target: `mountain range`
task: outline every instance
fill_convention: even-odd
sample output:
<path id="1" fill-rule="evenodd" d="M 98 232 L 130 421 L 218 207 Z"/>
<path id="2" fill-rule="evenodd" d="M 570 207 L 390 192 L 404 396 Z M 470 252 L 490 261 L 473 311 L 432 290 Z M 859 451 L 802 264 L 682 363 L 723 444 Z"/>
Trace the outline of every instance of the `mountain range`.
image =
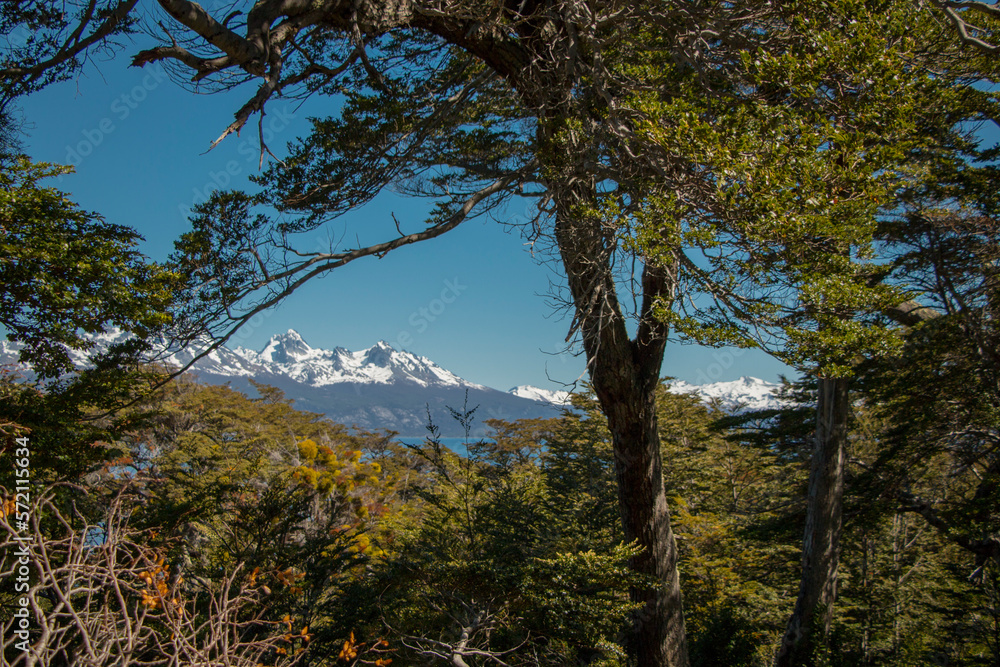
<path id="1" fill-rule="evenodd" d="M 776 409 L 782 407 L 782 401 L 775 395 L 779 385 L 749 376 L 742 376 L 738 380 L 697 385 L 677 380 L 671 382 L 669 390 L 674 393 L 694 393 L 704 401 L 729 412 L 740 412 L 757 410 Z"/>
<path id="2" fill-rule="evenodd" d="M 422 356 L 395 349 L 383 340 L 360 352 L 337 347 L 332 350 L 311 347 L 296 331 L 289 329 L 286 333 L 273 336 L 259 352 L 241 347 L 219 347 L 194 363 L 189 370 L 207 384 L 227 384 L 252 395 L 255 391 L 249 380 L 277 387 L 301 409 L 322 413 L 335 421 L 364 428 L 388 428 L 410 437 L 424 435 L 429 415 L 445 437 L 462 436 L 462 428 L 450 415 L 447 408 L 462 409 L 468 396 L 468 407 L 478 407 L 473 435 L 485 435 L 484 420 L 492 418 L 511 419 L 556 417 L 569 398 L 569 392 L 548 390 L 522 384 L 505 392 L 463 379 Z M 697 385 L 676 381 L 670 390 L 679 393 L 692 392 L 724 409 L 757 409 L 779 406 L 772 392 L 776 385 L 748 376 L 736 381 Z M 19 347 L 4 340 L 0 345 L 0 363 L 15 363 Z M 168 357 L 166 362 L 184 368 L 198 352 L 189 348 Z M 99 346 L 109 344 L 121 335 L 113 332 L 96 337 Z M 85 363 L 85 356 L 79 353 L 77 362 Z"/>

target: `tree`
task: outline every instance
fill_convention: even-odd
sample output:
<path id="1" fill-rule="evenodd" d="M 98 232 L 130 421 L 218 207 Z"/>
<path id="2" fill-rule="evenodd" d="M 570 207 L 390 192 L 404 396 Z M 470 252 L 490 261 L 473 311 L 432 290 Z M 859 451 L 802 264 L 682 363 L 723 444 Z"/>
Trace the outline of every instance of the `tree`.
<path id="1" fill-rule="evenodd" d="M 196 332 L 206 323 L 222 341 L 253 314 L 283 299 L 304 281 L 363 257 L 374 256 L 445 233 L 475 214 L 495 211 L 517 194 L 537 198 L 539 215 L 526 231 L 554 243 L 565 271 L 575 317 L 572 332 L 580 335 L 594 388 L 612 431 L 624 531 L 645 549 L 632 564 L 659 582 L 655 590 L 633 590 L 633 597 L 649 608 L 630 645 L 642 664 L 686 664 L 683 623 L 674 544 L 663 486 L 653 398 L 671 322 L 655 316 L 656 307 L 670 313 L 684 296 L 682 273 L 713 289 L 719 283 L 686 262 L 678 242 L 689 203 L 713 199 L 719 174 L 704 155 L 670 151 L 640 129 L 666 125 L 678 136 L 691 136 L 690 116 L 710 119 L 726 111 L 703 101 L 782 96 L 785 86 L 747 76 L 744 53 L 791 57 L 809 28 L 794 21 L 799 4 L 654 2 L 636 6 L 567 0 L 563 2 L 484 5 L 456 2 L 439 5 L 328 1 L 319 3 L 261 2 L 221 19 L 188 0 L 160 0 L 161 5 L 180 26 L 179 39 L 136 55 L 135 65 L 171 59 L 194 72 L 195 79 L 262 79 L 260 87 L 222 136 L 238 130 L 273 97 L 303 84 L 305 91 L 346 95 L 341 117 L 317 122 L 315 134 L 295 147 L 287 169 L 273 169 L 264 180 L 279 195 L 271 200 L 227 193 L 200 209 L 193 232 L 181 244 L 177 263 L 192 276 L 194 316 L 183 322 Z M 370 199 L 389 184 L 439 198 L 440 205 L 426 228 L 362 247 L 308 253 L 294 247 L 294 236 Z M 651 263 L 648 253 L 628 244 L 634 220 L 663 218 L 668 251 Z M 688 115 L 651 113 L 641 103 L 644 97 L 671 103 L 694 101 Z M 618 297 L 622 283 L 635 287 L 636 306 L 631 313 Z M 272 223 L 255 206 L 272 203 L 289 217 Z M 642 265 L 635 281 L 619 272 L 632 256 Z M 634 336 L 626 323 L 635 318 Z"/>
<path id="2" fill-rule="evenodd" d="M 91 57 L 95 51 L 110 50 L 112 38 L 132 31 L 135 18 L 130 15 L 139 0 L 72 0 L 56 3 L 43 0 L 18 0 L 0 5 L 0 33 L 4 38 L 4 45 L 0 50 L 0 113 L 8 113 L 14 100 L 56 81 L 64 80 L 80 69 L 85 59 Z"/>
<path id="3" fill-rule="evenodd" d="M 667 336 L 682 287 L 692 280 L 718 296 L 720 277 L 700 270 L 684 253 L 701 200 L 716 203 L 715 217 L 732 237 L 765 245 L 767 233 L 751 229 L 728 209 L 742 210 L 746 193 L 730 190 L 732 202 L 714 195 L 737 151 L 730 142 L 713 154 L 696 131 L 726 118 L 729 131 L 763 145 L 790 127 L 793 134 L 819 122 L 828 133 L 820 140 L 804 139 L 798 156 L 813 154 L 813 167 L 836 173 L 837 183 L 819 180 L 822 202 L 859 183 L 840 206 L 850 217 L 813 232 L 827 239 L 826 264 L 844 273 L 836 260 L 852 252 L 841 240 L 864 229 L 871 177 L 880 162 L 859 171 L 856 159 L 837 164 L 826 142 L 870 155 L 889 143 L 853 137 L 851 123 L 825 122 L 812 104 L 823 96 L 797 101 L 794 77 L 836 91 L 836 74 L 823 70 L 834 58 L 815 56 L 819 44 L 845 26 L 810 28 L 801 7 L 682 5 L 661 2 L 633 9 L 574 2 L 486 10 L 457 3 L 442 9 L 369 3 L 348 10 L 331 1 L 307 15 L 291 5 L 258 5 L 246 15 L 246 38 L 184 1 L 161 2 L 179 22 L 222 52 L 207 59 L 176 43 L 139 53 L 136 64 L 172 58 L 193 69 L 197 78 L 236 68 L 266 81 L 226 132 L 238 130 L 276 92 L 311 77 L 319 91 L 346 91 L 342 116 L 317 123 L 313 136 L 295 146 L 286 167 L 272 169 L 264 180 L 279 196 L 267 202 L 283 211 L 303 214 L 270 227 L 253 207 L 266 201 L 228 193 L 204 206 L 183 246 L 187 270 L 215 288 L 197 295 L 222 320 L 221 339 L 237 324 L 290 293 L 304 280 L 364 256 L 376 255 L 447 232 L 475 212 L 494 210 L 517 188 L 543 201 L 531 233 L 554 240 L 565 272 L 592 382 L 614 436 L 625 533 L 646 548 L 635 564 L 638 570 L 659 577 L 660 592 L 633 592 L 653 609 L 636 635 L 635 656 L 647 664 L 684 663 L 683 626 L 674 547 L 663 490 L 652 399 Z M 373 245 L 349 250 L 286 255 L 291 236 L 370 198 L 389 182 L 413 192 L 442 198 L 428 228 Z M 630 338 L 614 265 L 623 246 L 643 263 L 635 337 Z M 789 209 L 815 221 L 830 213 L 808 187 L 791 201 L 767 200 L 761 207 L 781 220 Z M 847 77 L 877 76 L 879 92 L 896 71 L 863 69 L 858 63 L 871 41 L 847 40 Z M 835 294 L 814 278 L 815 298 L 855 306 L 879 288 Z M 829 305 L 810 314 L 837 332 L 857 335 L 859 328 Z M 655 256 L 633 243 L 633 228 L 652 220 L 663 251 Z M 823 505 L 832 513 L 819 533 L 836 537 L 839 487 L 834 479 Z M 817 583 L 803 590 L 830 588 L 836 559 L 818 568 Z M 766 187 L 767 165 L 754 164 L 755 193 Z M 804 615 L 821 599 L 828 608 L 833 594 L 806 594 Z M 730 112 L 733 104 L 773 112 L 755 117 Z M 837 458 L 843 438 L 818 437 Z M 803 346 L 824 345 L 824 335 L 805 335 Z M 263 26 L 283 26 L 270 32 L 266 57 L 261 34 Z M 287 51 L 308 35 L 308 51 Z M 865 111 L 879 101 L 877 94 L 864 96 Z M 740 54 L 760 54 L 756 67 Z M 829 433 L 842 432 L 842 420 L 834 420 Z M 230 318 L 237 303 L 247 307 Z"/>
<path id="4" fill-rule="evenodd" d="M 388 479 L 379 463 L 364 453 L 369 444 L 382 442 L 384 434 L 351 431 L 316 414 L 295 410 L 276 388 L 256 385 L 261 397 L 254 400 L 225 386 L 204 386 L 182 376 L 164 387 L 139 407 L 157 413 L 145 429 L 137 429 L 129 440 L 132 459 L 116 476 L 131 478 L 130 484 L 138 488 L 133 507 L 133 523 L 159 535 L 150 542 L 160 548 L 171 564 L 169 577 L 189 582 L 177 590 L 191 593 L 221 585 L 219 572 L 232 574 L 234 585 L 258 590 L 257 606 L 271 618 L 293 618 L 297 627 L 309 626 L 312 651 L 308 659 L 321 660 L 316 651 L 329 651 L 350 635 L 338 613 L 343 605 L 341 589 L 365 577 L 366 567 L 390 553 L 395 531 L 392 522 L 402 503 L 393 498 L 396 480 Z M 235 618 L 252 635 L 256 626 L 246 619 Z M 117 479 L 112 475 L 103 485 L 114 487 Z M 211 618 L 212 609 L 199 609 Z"/>
<path id="5" fill-rule="evenodd" d="M 398 550 L 365 586 L 368 598 L 378 597 L 378 608 L 369 611 L 368 624 L 388 626 L 414 660 L 437 659 L 457 666 L 488 660 L 510 665 L 621 665 L 624 653 L 618 644 L 636 606 L 628 601 L 628 586 L 640 583 L 625 564 L 638 548 L 623 544 L 617 521 L 612 458 L 598 455 L 593 445 L 610 455 L 609 437 L 600 420 L 584 425 L 579 415 L 568 413 L 559 419 L 525 420 L 513 423 L 489 420 L 496 436 L 489 441 L 467 442 L 465 455 L 446 450 L 433 431 L 423 445 L 408 448 L 424 463 L 423 482 L 414 485 L 414 499 L 403 520 L 411 527 L 403 531 Z M 468 428 L 473 410 L 456 411 Z M 574 490 L 574 483 L 583 478 L 591 481 Z"/>
<path id="6" fill-rule="evenodd" d="M 77 368 L 69 350 L 85 351 L 96 347 L 93 339 L 88 337 L 113 327 L 136 334 L 141 341 L 167 325 L 173 275 L 150 263 L 134 248 L 141 239 L 131 228 L 108 224 L 96 214 L 80 210 L 62 192 L 41 185 L 40 180 L 68 172 L 68 168 L 32 164 L 24 157 L 5 160 L 0 175 L 0 222 L 3 234 L 0 238 L 0 284 L 4 285 L 0 306 L 0 322 L 8 332 L 8 339 L 23 346 L 19 360 L 29 364 L 40 379 L 52 380 Z M 141 347 L 135 342 L 114 346 L 103 356 L 124 366 L 123 353 L 134 353 Z M 101 359 L 91 360 L 101 367 Z"/>
<path id="7" fill-rule="evenodd" d="M 0 511 L 0 571 L 6 580 L 1 598 L 6 611 L 2 643 L 4 664 L 48 667 L 76 665 L 98 667 L 126 661 L 157 666 L 184 663 L 219 663 L 248 667 L 262 664 L 262 660 L 284 667 L 298 664 L 303 656 L 287 652 L 290 634 L 298 646 L 309 637 L 267 614 L 274 610 L 259 604 L 259 593 L 241 577 L 240 568 L 225 571 L 215 585 L 182 592 L 178 580 L 169 576 L 163 551 L 149 544 L 151 534 L 132 525 L 128 519 L 134 500 L 125 489 L 114 497 L 101 514 L 86 518 L 79 511 L 63 513 L 57 500 L 58 490 L 50 486 L 37 490 L 27 532 L 16 524 L 6 504 Z M 27 590 L 12 590 L 15 579 L 27 584 Z M 255 623 L 261 631 L 249 635 L 244 628 Z M 46 523 L 56 525 L 54 532 Z"/>
<path id="8" fill-rule="evenodd" d="M 20 361 L 31 367 L 32 382 L 8 373 L 3 378 L 7 399 L 0 406 L 0 420 L 34 431 L 36 474 L 72 479 L 115 454 L 108 445 L 135 422 L 134 416 L 123 419 L 110 414 L 118 407 L 133 400 L 162 376 L 156 369 L 138 364 L 150 347 L 147 340 L 168 323 L 175 275 L 148 261 L 135 248 L 141 238 L 130 228 L 108 224 L 95 214 L 80 210 L 65 194 L 40 183 L 44 178 L 65 173 L 66 169 L 8 156 L 0 161 L 0 320 L 10 341 L 21 345 Z M 95 337 L 113 327 L 134 336 L 94 354 Z"/>
<path id="9" fill-rule="evenodd" d="M 965 1 L 953 0 L 932 0 L 933 5 L 942 12 L 952 24 L 959 35 L 962 42 L 989 56 L 995 55 L 998 49 L 996 42 L 997 21 L 1000 17 L 1000 11 L 997 7 L 978 0 Z"/>
<path id="10" fill-rule="evenodd" d="M 672 152 L 695 149 L 716 177 L 716 191 L 693 203 L 669 198 L 656 211 L 682 209 L 683 227 L 661 222 L 667 214 L 641 219 L 640 245 L 654 256 L 661 247 L 665 262 L 674 262 L 679 236 L 702 255 L 687 260 L 710 287 L 700 305 L 693 301 L 688 313 L 678 313 L 668 301 L 660 315 L 704 342 L 761 346 L 819 380 L 808 516 L 804 534 L 800 594 L 777 662 L 785 666 L 808 655 L 813 625 L 828 636 L 835 598 L 851 403 L 847 386 L 858 359 L 888 356 L 900 351 L 901 335 L 881 315 L 909 297 L 890 276 L 892 257 L 886 253 L 884 219 L 899 206 L 902 194 L 933 159 L 956 155 L 955 146 L 967 141 L 960 121 L 987 118 L 992 101 L 969 86 L 980 77 L 989 77 L 993 70 L 962 59 L 930 15 L 909 3 L 830 3 L 787 5 L 789 23 L 795 28 L 782 50 L 759 50 L 745 56 L 743 76 L 759 95 L 721 95 L 716 99 L 647 103 L 653 115 L 671 118 L 684 114 L 691 129 L 680 133 L 664 122 L 650 128 L 650 138 Z"/>
<path id="11" fill-rule="evenodd" d="M 876 414 L 885 421 L 883 447 L 873 465 L 874 485 L 896 501 L 903 511 L 922 516 L 942 538 L 975 556 L 975 579 L 981 584 L 1000 560 L 997 516 L 1000 463 L 996 453 L 998 380 L 996 357 L 997 255 L 996 202 L 992 186 L 993 169 L 966 165 L 958 172 L 941 179 L 914 201 L 894 240 L 906 250 L 902 264 L 909 279 L 920 288 L 935 317 L 916 318 L 908 334 L 905 360 L 871 365 L 866 371 L 864 390 Z"/>
<path id="12" fill-rule="evenodd" d="M 112 49 L 114 37 L 131 32 L 137 0 L 98 0 L 58 2 L 23 0 L 0 5 L 0 185 L 0 322 L 10 341 L 21 345 L 20 361 L 31 366 L 32 383 L 21 375 L 4 371 L 2 381 L 5 400 L 0 411 L 0 423 L 21 433 L 32 432 L 37 449 L 36 468 L 41 475 L 70 480 L 121 452 L 108 444 L 134 425 L 135 418 L 118 419 L 112 413 L 164 378 L 159 369 L 138 366 L 150 347 L 147 340 L 167 325 L 175 275 L 150 262 L 135 249 L 142 237 L 128 227 L 107 224 L 98 214 L 81 210 L 62 192 L 42 185 L 41 180 L 70 172 L 72 168 L 32 163 L 22 152 L 22 127 L 14 107 L 17 99 L 72 75 L 97 51 Z M 109 328 L 131 334 L 130 339 L 95 355 L 93 336 L 106 333 Z"/>

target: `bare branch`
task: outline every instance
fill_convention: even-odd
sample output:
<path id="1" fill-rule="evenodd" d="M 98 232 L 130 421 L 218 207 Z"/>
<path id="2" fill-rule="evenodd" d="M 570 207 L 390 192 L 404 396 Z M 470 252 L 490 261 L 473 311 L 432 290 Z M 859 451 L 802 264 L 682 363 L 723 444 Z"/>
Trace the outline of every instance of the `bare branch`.
<path id="1" fill-rule="evenodd" d="M 993 54 L 1000 50 L 999 46 L 976 35 L 986 32 L 966 21 L 966 13 L 977 13 L 995 19 L 1000 18 L 1000 7 L 976 1 L 933 0 L 933 4 L 944 12 L 958 32 L 960 38 L 963 43 L 974 47 L 987 54 Z"/>
<path id="2" fill-rule="evenodd" d="M 73 664 L 83 667 L 103 667 L 110 664 L 132 664 L 153 667 L 181 664 L 225 664 L 234 667 L 253 667 L 286 642 L 287 633 L 282 623 L 265 619 L 254 590 L 235 586 L 242 565 L 223 575 L 207 589 L 197 593 L 182 586 L 180 581 L 169 577 L 162 554 L 148 545 L 149 535 L 128 526 L 131 497 L 127 486 L 111 499 L 102 515 L 89 522 L 79 511 L 65 512 L 56 500 L 59 493 L 86 493 L 82 488 L 64 484 L 34 491 L 29 532 L 13 527 L 11 516 L 0 511 L 0 577 L 14 577 L 26 561 L 31 571 L 29 625 L 36 630 L 26 641 L 15 631 L 19 626 L 17 616 L 2 622 L 4 654 L 17 656 L 13 665 Z M 249 635 L 245 631 L 250 625 L 270 632 Z M 288 656 L 283 665 L 295 665 L 301 656 Z M 22 640 L 29 646 L 25 653 L 13 647 Z M 53 532 L 45 523 L 53 520 L 62 530 Z"/>
<path id="3" fill-rule="evenodd" d="M 436 238 L 458 226 L 472 215 L 478 205 L 494 196 L 506 191 L 534 168 L 534 163 L 530 163 L 523 168 L 510 173 L 484 187 L 472 195 L 448 218 L 422 231 L 402 235 L 392 240 L 339 253 L 300 253 L 305 259 L 276 272 L 263 274 L 262 279 L 242 287 L 239 295 L 234 297 L 234 303 L 275 286 L 280 286 L 258 302 L 251 308 L 241 313 L 230 312 L 228 305 L 224 331 L 212 336 L 212 342 L 195 352 L 192 359 L 182 368 L 177 370 L 172 377 L 184 372 L 199 360 L 225 344 L 240 328 L 258 314 L 278 304 L 305 283 L 315 277 L 346 265 L 364 257 L 382 257 L 393 250 L 401 247 Z M 254 250 L 255 261 L 259 261 L 259 255 Z"/>

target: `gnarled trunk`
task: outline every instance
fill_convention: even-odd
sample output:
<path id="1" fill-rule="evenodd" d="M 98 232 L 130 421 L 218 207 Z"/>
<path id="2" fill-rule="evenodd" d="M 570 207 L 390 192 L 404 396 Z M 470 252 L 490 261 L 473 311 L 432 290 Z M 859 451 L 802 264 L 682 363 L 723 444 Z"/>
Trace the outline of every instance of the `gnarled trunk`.
<path id="1" fill-rule="evenodd" d="M 597 215 L 587 213 L 595 190 L 577 187 L 563 190 L 557 213 L 556 235 L 575 306 L 593 387 L 609 425 L 615 456 L 619 503 L 626 540 L 636 540 L 643 550 L 631 563 L 633 570 L 654 577 L 655 587 L 630 591 L 631 599 L 644 605 L 635 617 L 626 644 L 630 654 L 641 667 L 687 667 L 688 661 L 676 549 L 663 484 L 661 456 L 655 409 L 655 392 L 663 359 L 667 327 L 652 316 L 652 305 L 657 298 L 672 299 L 677 284 L 670 269 L 645 267 L 642 277 L 642 303 L 636 337 L 630 340 L 615 289 L 612 267 L 613 238 Z"/>
<path id="2" fill-rule="evenodd" d="M 639 373 L 626 373 L 595 387 L 606 412 L 614 446 L 619 503 L 626 540 L 637 540 L 644 550 L 630 564 L 635 571 L 655 576 L 657 588 L 630 590 L 631 599 L 644 605 L 638 612 L 626 644 L 639 665 L 667 665 L 679 667 L 688 664 L 676 546 L 671 526 L 662 477 L 661 460 L 653 391 L 644 387 Z"/>
<path id="3" fill-rule="evenodd" d="M 842 504 L 850 407 L 847 377 L 818 380 L 817 420 L 808 491 L 807 515 L 803 543 L 800 589 L 794 610 L 787 627 L 776 661 L 777 667 L 790 667 L 799 663 L 812 652 L 815 642 L 814 630 L 821 629 L 824 638 L 829 632 L 836 593 L 842 521 Z"/>

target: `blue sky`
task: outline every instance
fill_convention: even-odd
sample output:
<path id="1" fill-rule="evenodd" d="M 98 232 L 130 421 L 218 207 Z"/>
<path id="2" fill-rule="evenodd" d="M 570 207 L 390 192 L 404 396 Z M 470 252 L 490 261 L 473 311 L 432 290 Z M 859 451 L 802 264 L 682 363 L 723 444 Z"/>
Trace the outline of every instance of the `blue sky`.
<path id="1" fill-rule="evenodd" d="M 271 335 L 294 328 L 314 347 L 362 349 L 381 339 L 430 359 L 469 380 L 502 389 L 525 383 L 555 390 L 580 378 L 585 370 L 582 357 L 564 353 L 570 317 L 556 311 L 545 295 L 562 282 L 556 267 L 533 258 L 521 237 L 486 219 L 469 221 L 438 239 L 398 250 L 379 260 L 359 261 L 311 283 L 238 335 L 240 345 L 260 349 Z M 24 101 L 22 109 L 30 133 L 25 146 L 32 159 L 74 165 L 78 173 L 62 177 L 57 185 L 85 208 L 101 213 L 109 222 L 133 226 L 147 239 L 142 250 L 153 259 L 165 259 L 177 237 L 189 228 L 185 212 L 216 188 L 250 186 L 246 177 L 258 170 L 256 117 L 240 136 L 231 136 L 210 153 L 205 151 L 231 121 L 233 113 L 252 92 L 250 88 L 213 95 L 193 95 L 157 68 L 133 69 L 124 57 L 90 66 L 77 79 L 50 87 Z M 773 381 L 790 369 L 759 351 L 717 350 L 674 344 L 668 347 L 663 374 L 698 383 L 751 375 Z M 393 213 L 404 224 L 418 225 L 428 204 L 389 194 L 350 215 L 333 230 L 304 238 L 304 245 L 317 244 L 346 231 L 349 239 L 368 228 L 385 226 Z M 280 156 L 285 143 L 306 132 L 309 117 L 329 115 L 336 110 L 336 100 L 313 98 L 300 107 L 296 101 L 278 100 L 270 104 L 264 124 L 269 147 Z M 130 46 L 123 55 L 139 50 Z"/>

